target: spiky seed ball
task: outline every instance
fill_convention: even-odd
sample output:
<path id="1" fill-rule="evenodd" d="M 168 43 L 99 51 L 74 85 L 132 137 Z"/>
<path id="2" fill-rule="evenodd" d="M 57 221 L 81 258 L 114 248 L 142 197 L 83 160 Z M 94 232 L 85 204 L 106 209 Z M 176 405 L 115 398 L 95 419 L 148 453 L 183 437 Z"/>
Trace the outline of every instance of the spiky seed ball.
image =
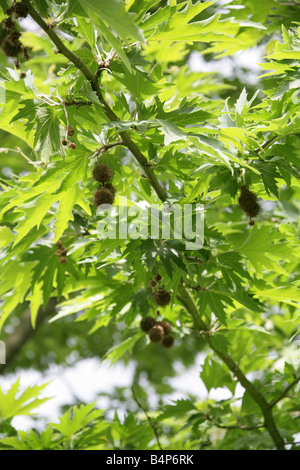
<path id="1" fill-rule="evenodd" d="M 77 145 L 75 143 L 71 142 L 72 143 L 69 143 L 68 147 L 71 149 L 76 149 Z"/>
<path id="2" fill-rule="evenodd" d="M 150 280 L 149 283 L 150 288 L 151 287 L 155 287 L 157 284 L 155 280 Z"/>
<path id="3" fill-rule="evenodd" d="M 240 206 L 243 211 L 248 212 L 257 202 L 257 197 L 254 193 L 250 191 L 244 186 L 242 186 L 241 189 L 241 193 L 238 201 Z"/>
<path id="4" fill-rule="evenodd" d="M 21 33 L 15 29 L 11 31 L 11 32 L 7 38 L 9 38 L 9 39 L 13 44 L 17 44 L 21 41 L 19 41 L 21 36 Z"/>
<path id="5" fill-rule="evenodd" d="M 17 19 L 18 18 L 26 18 L 29 12 L 29 10 L 27 6 L 22 2 L 18 2 L 20 3 L 15 3 L 13 6 L 13 11 Z"/>
<path id="6" fill-rule="evenodd" d="M 15 27 L 14 23 L 11 18 L 5 18 L 2 23 L 3 28 L 7 30 L 13 29 Z"/>
<path id="7" fill-rule="evenodd" d="M 9 7 L 11 8 L 7 8 L 5 11 L 5 14 L 9 16 L 10 16 L 12 15 L 14 11 L 13 7 Z"/>
<path id="8" fill-rule="evenodd" d="M 26 77 L 26 72 L 21 72 L 20 74 L 20 78 L 23 79 L 27 78 Z"/>
<path id="9" fill-rule="evenodd" d="M 61 142 L 63 146 L 67 146 L 68 145 L 68 141 L 66 139 L 62 139 Z"/>
<path id="10" fill-rule="evenodd" d="M 75 132 L 74 128 L 72 127 L 74 126 L 69 126 L 68 131 L 67 132 L 69 136 L 73 136 Z"/>
<path id="11" fill-rule="evenodd" d="M 256 203 L 245 213 L 251 217 L 256 217 L 260 211 L 261 208 L 259 204 L 257 203 Z"/>
<path id="12" fill-rule="evenodd" d="M 156 323 L 155 319 L 153 317 L 149 316 L 148 315 L 145 319 L 141 320 L 140 324 L 140 328 L 145 332 L 148 332 Z"/>
<path id="13" fill-rule="evenodd" d="M 114 200 L 114 196 L 111 191 L 103 187 L 99 187 L 94 196 L 94 205 L 97 207 L 103 204 L 113 204 Z"/>
<path id="14" fill-rule="evenodd" d="M 155 281 L 159 282 L 162 278 L 162 276 L 158 273 L 157 273 L 154 278 Z"/>
<path id="15" fill-rule="evenodd" d="M 168 335 L 172 330 L 172 326 L 168 321 L 162 320 L 164 321 L 159 321 L 157 324 L 163 327 L 165 335 Z"/>
<path id="16" fill-rule="evenodd" d="M 153 342 L 161 342 L 164 336 L 164 330 L 162 326 L 158 325 L 154 325 L 148 332 L 150 340 Z"/>
<path id="17" fill-rule="evenodd" d="M 169 334 L 163 338 L 162 341 L 162 345 L 167 348 L 169 348 L 173 346 L 174 342 L 174 337 L 171 335 Z"/>
<path id="18" fill-rule="evenodd" d="M 62 243 L 60 239 L 58 241 L 57 239 L 56 246 L 61 247 L 62 247 Z"/>
<path id="19" fill-rule="evenodd" d="M 255 224 L 255 220 L 250 220 L 249 223 L 250 226 L 254 226 Z"/>
<path id="20" fill-rule="evenodd" d="M 4 53 L 7 57 L 16 57 L 20 53 L 22 49 L 22 45 L 20 44 L 14 45 L 16 44 L 11 43 L 8 39 L 5 39 L 2 44 L 1 46 Z"/>
<path id="21" fill-rule="evenodd" d="M 67 262 L 67 258 L 63 256 L 62 255 L 59 259 L 59 262 L 62 264 L 66 264 Z"/>
<path id="22" fill-rule="evenodd" d="M 93 172 L 93 176 L 95 180 L 101 183 L 106 183 L 110 181 L 111 180 L 113 176 L 113 172 L 111 168 L 108 165 L 104 164 L 98 164 L 94 167 Z"/>
<path id="23" fill-rule="evenodd" d="M 114 186 L 110 183 L 107 183 L 103 185 L 104 188 L 110 191 L 113 195 L 114 197 L 116 192 L 116 191 Z"/>
<path id="24" fill-rule="evenodd" d="M 171 295 L 169 292 L 162 288 L 163 289 L 159 289 L 156 291 L 155 292 L 153 297 L 156 304 L 163 307 L 169 304 L 171 300 Z"/>
<path id="25" fill-rule="evenodd" d="M 56 252 L 56 255 L 60 257 L 63 255 L 63 248 L 59 248 Z"/>
<path id="26" fill-rule="evenodd" d="M 1 46 L 3 51 L 6 56 L 11 57 L 16 57 L 23 50 L 23 46 L 19 39 L 20 35 L 19 31 L 13 30 L 4 40 Z"/>

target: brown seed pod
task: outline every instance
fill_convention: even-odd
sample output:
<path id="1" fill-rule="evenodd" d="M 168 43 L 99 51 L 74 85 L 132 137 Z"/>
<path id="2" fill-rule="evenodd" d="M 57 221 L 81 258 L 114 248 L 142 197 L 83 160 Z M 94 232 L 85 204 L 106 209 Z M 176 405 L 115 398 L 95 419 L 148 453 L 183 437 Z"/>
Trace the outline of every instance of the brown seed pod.
<path id="1" fill-rule="evenodd" d="M 97 207 L 103 204 L 113 204 L 114 200 L 114 194 L 108 189 L 103 187 L 99 187 L 94 196 L 94 205 Z"/>
<path id="2" fill-rule="evenodd" d="M 103 189 L 104 188 L 110 191 L 113 195 L 114 197 L 116 192 L 116 191 L 114 186 L 110 183 L 107 183 L 103 185 Z"/>
<path id="3" fill-rule="evenodd" d="M 172 325 L 167 321 L 164 320 L 162 321 L 157 322 L 157 324 L 163 327 L 165 335 L 168 335 L 172 330 Z"/>
<path id="4" fill-rule="evenodd" d="M 113 172 L 111 168 L 108 165 L 104 164 L 98 164 L 94 167 L 93 172 L 93 176 L 95 180 L 101 183 L 107 183 L 111 180 L 113 176 Z"/>
<path id="5" fill-rule="evenodd" d="M 18 2 L 13 5 L 13 11 L 17 19 L 18 18 L 24 18 L 28 16 L 29 10 L 27 6 L 22 2 Z"/>
<path id="6" fill-rule="evenodd" d="M 74 143 L 72 142 L 68 144 L 68 147 L 71 149 L 76 149 L 77 145 Z"/>
<path id="7" fill-rule="evenodd" d="M 152 317 L 151 316 L 147 316 L 145 319 L 141 320 L 140 324 L 140 328 L 145 332 L 148 332 L 156 323 L 155 319 Z"/>
<path id="8" fill-rule="evenodd" d="M 254 193 L 250 191 L 244 186 L 242 186 L 241 189 L 241 193 L 238 201 L 241 209 L 248 214 L 248 213 L 256 208 L 257 211 L 257 205 L 259 208 L 259 204 L 257 202 L 257 197 Z"/>
<path id="9" fill-rule="evenodd" d="M 260 211 L 261 208 L 259 204 L 257 203 L 255 203 L 251 209 L 250 209 L 246 212 L 248 216 L 252 217 L 256 217 Z"/>
<path id="10" fill-rule="evenodd" d="M 154 325 L 148 332 L 150 340 L 153 342 L 161 342 L 164 336 L 164 330 L 162 326 L 158 325 Z"/>
<path id="11" fill-rule="evenodd" d="M 75 131 L 73 127 L 74 126 L 69 126 L 67 132 L 68 136 L 73 136 L 75 132 Z"/>
<path id="12" fill-rule="evenodd" d="M 167 348 L 169 348 L 173 346 L 174 342 L 174 336 L 173 336 L 169 334 L 165 336 L 162 340 L 162 345 Z"/>
<path id="13" fill-rule="evenodd" d="M 25 72 L 21 72 L 20 74 L 20 78 L 23 79 L 27 78 L 26 77 L 26 73 Z"/>
<path id="14" fill-rule="evenodd" d="M 68 145 L 68 141 L 66 139 L 62 139 L 61 142 L 63 146 L 67 146 Z"/>
<path id="15" fill-rule="evenodd" d="M 15 60 L 14 63 L 15 68 L 18 70 L 20 69 L 20 62 L 17 60 Z"/>
<path id="16" fill-rule="evenodd" d="M 20 43 L 20 41 L 21 33 L 15 29 L 13 29 L 9 35 L 10 36 L 7 36 L 11 42 L 12 43 L 16 45 Z"/>
<path id="17" fill-rule="evenodd" d="M 13 30 L 3 41 L 1 46 L 3 51 L 6 56 L 11 57 L 17 57 L 19 53 L 23 50 L 23 46 L 19 39 L 20 35 L 21 35 L 18 31 L 14 30 Z"/>
<path id="18" fill-rule="evenodd" d="M 11 16 L 13 13 L 14 12 L 13 7 L 9 7 L 11 8 L 7 8 L 5 11 L 5 14 L 9 16 Z"/>
<path id="19" fill-rule="evenodd" d="M 249 223 L 250 226 L 254 226 L 255 224 L 255 220 L 250 220 Z"/>
<path id="20" fill-rule="evenodd" d="M 160 288 L 154 292 L 153 299 L 154 297 L 154 302 L 158 305 L 163 307 L 169 304 L 171 300 L 171 295 L 169 292 L 162 288 Z"/>
<path id="21" fill-rule="evenodd" d="M 155 287 L 157 284 L 155 280 L 150 280 L 149 283 L 150 288 L 151 287 Z"/>
<path id="22" fill-rule="evenodd" d="M 61 247 L 62 247 L 62 243 L 60 239 L 58 241 L 57 239 L 56 246 Z"/>
<path id="23" fill-rule="evenodd" d="M 62 264 L 66 264 L 67 262 L 67 258 L 63 256 L 62 255 L 59 259 L 59 262 Z"/>
<path id="24" fill-rule="evenodd" d="M 2 23 L 3 28 L 7 30 L 13 29 L 15 26 L 15 25 L 11 18 L 5 18 Z"/>
<path id="25" fill-rule="evenodd" d="M 158 272 L 154 277 L 154 280 L 158 282 L 161 281 L 162 277 Z"/>
<path id="26" fill-rule="evenodd" d="M 65 247 L 61 246 L 60 247 L 56 252 L 56 255 L 59 256 L 66 256 L 68 252 L 68 251 Z"/>

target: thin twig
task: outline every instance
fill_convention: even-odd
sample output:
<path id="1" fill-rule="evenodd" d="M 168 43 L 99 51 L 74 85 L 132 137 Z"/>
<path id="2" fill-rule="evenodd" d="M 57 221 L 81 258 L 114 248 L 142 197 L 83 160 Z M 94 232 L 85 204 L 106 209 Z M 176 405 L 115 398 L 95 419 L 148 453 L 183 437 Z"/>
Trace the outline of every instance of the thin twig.
<path id="1" fill-rule="evenodd" d="M 269 402 L 268 408 L 270 409 L 274 407 L 277 403 L 286 397 L 288 393 L 300 380 L 300 376 L 298 377 L 296 377 L 294 381 L 285 388 L 279 396 L 270 403 Z"/>
<path id="2" fill-rule="evenodd" d="M 24 158 L 31 164 L 36 165 L 38 165 L 38 162 L 36 162 L 32 161 L 29 157 L 25 155 L 23 151 L 18 147 L 14 148 L 0 148 L 0 153 L 2 152 L 6 153 L 10 152 L 14 152 L 19 154 Z"/>
<path id="3" fill-rule="evenodd" d="M 237 430 L 235 429 L 246 431 L 264 428 L 264 424 L 258 425 L 245 426 L 241 425 L 237 424 L 238 425 L 224 425 L 217 423 L 213 422 L 212 418 L 208 417 L 206 418 L 213 423 L 213 425 L 221 429 L 230 430 Z"/>
<path id="4" fill-rule="evenodd" d="M 68 113 L 66 107 L 65 101 L 63 100 L 62 99 L 62 103 L 66 118 L 66 125 L 67 123 L 66 130 L 65 139 L 68 140 L 68 134 L 70 125 L 69 124 L 69 120 Z"/>
<path id="5" fill-rule="evenodd" d="M 148 414 L 147 410 L 142 406 L 137 397 L 134 390 L 134 389 L 133 385 L 131 388 L 132 392 L 132 396 L 134 400 L 137 405 L 144 413 L 148 421 L 150 426 L 152 429 L 155 436 L 156 442 L 157 440 L 157 444 L 160 450 L 164 450 L 163 449 L 160 443 L 159 437 L 155 423 L 153 422 L 151 418 Z"/>

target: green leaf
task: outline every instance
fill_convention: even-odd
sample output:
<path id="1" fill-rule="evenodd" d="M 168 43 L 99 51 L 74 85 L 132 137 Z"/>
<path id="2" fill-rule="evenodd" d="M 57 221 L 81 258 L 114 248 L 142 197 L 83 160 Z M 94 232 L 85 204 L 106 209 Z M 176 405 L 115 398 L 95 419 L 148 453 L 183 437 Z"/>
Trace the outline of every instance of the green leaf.
<path id="1" fill-rule="evenodd" d="M 57 200 L 57 195 L 53 195 L 45 193 L 39 196 L 32 201 L 26 204 L 21 205 L 15 212 L 19 212 L 24 214 L 23 216 L 18 218 L 18 224 L 16 230 L 17 233 L 14 244 L 15 245 L 26 236 L 33 227 L 39 227 L 47 212 Z"/>
<path id="2" fill-rule="evenodd" d="M 74 435 L 87 426 L 91 426 L 97 420 L 102 416 L 102 411 L 94 409 L 94 403 L 86 405 L 75 406 L 71 408 L 60 418 L 60 422 L 58 424 L 54 423 L 50 423 L 50 426 L 54 429 L 60 432 L 65 438 L 70 439 Z"/>
<path id="3" fill-rule="evenodd" d="M 101 24 L 104 20 L 119 37 L 126 41 L 129 37 L 138 41 L 144 41 L 143 32 L 136 25 L 133 20 L 134 15 L 131 13 L 125 12 L 123 6 L 123 2 L 119 0 L 97 0 L 96 3 L 91 0 L 78 0 L 84 10 L 88 13 L 92 21 L 96 23 L 101 17 Z"/>
<path id="4" fill-rule="evenodd" d="M 115 346 L 114 346 L 105 354 L 104 359 L 105 362 L 110 362 L 111 365 L 115 362 L 127 352 L 131 350 L 136 342 L 143 336 L 143 332 L 140 331 L 131 337 L 130 337 L 121 343 Z"/>
<path id="5" fill-rule="evenodd" d="M 32 411 L 42 404 L 49 400 L 49 398 L 38 398 L 41 392 L 45 389 L 48 384 L 44 384 L 40 386 L 29 387 L 23 392 L 19 394 L 20 382 L 19 378 L 9 389 L 6 394 L 5 394 L 0 386 L 0 422 L 7 419 L 11 419 L 16 416 L 30 415 L 34 414 Z"/>
<path id="6" fill-rule="evenodd" d="M 214 389 L 225 386 L 229 388 L 229 390 L 233 392 L 235 386 L 233 383 L 230 375 L 223 365 L 221 365 L 217 362 L 208 354 L 206 358 L 200 374 L 200 376 L 204 383 L 208 391 L 209 392 L 213 387 Z"/>
<path id="7" fill-rule="evenodd" d="M 62 146 L 61 142 L 60 127 L 58 118 L 56 110 L 50 107 L 39 107 L 37 110 L 37 122 L 34 145 L 39 144 L 39 151 L 41 152 L 42 158 L 45 163 L 48 163 L 50 159 L 53 154 L 57 154 L 64 155 Z"/>
<path id="8" fill-rule="evenodd" d="M 286 275 L 286 271 L 284 268 L 284 263 L 288 260 L 292 260 L 296 253 L 292 246 L 286 241 L 277 241 L 282 237 L 279 233 L 267 226 L 258 227 L 256 224 L 251 231 L 244 244 L 236 248 L 239 252 L 248 258 L 252 265 L 259 274 L 262 274 L 263 268 L 276 272 L 280 272 Z"/>
<path id="9" fill-rule="evenodd" d="M 177 417 L 179 418 L 184 416 L 191 411 L 197 411 L 197 409 L 194 404 L 189 400 L 185 399 L 182 399 L 174 401 L 174 405 L 165 405 L 162 410 L 162 414 L 159 416 L 159 420 L 169 419 L 170 418 Z"/>

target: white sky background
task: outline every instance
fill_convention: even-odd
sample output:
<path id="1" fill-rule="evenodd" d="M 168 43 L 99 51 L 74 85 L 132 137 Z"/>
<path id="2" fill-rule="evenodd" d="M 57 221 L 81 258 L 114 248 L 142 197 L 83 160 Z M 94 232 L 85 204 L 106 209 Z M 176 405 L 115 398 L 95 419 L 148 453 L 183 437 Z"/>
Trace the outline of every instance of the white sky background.
<path id="1" fill-rule="evenodd" d="M 51 382 L 40 397 L 54 397 L 38 408 L 39 422 L 35 422 L 29 417 L 17 417 L 13 419 L 13 425 L 19 430 L 28 430 L 33 426 L 41 430 L 44 428 L 46 422 L 58 422 L 61 415 L 60 408 L 64 404 L 73 402 L 74 395 L 85 403 L 96 402 L 97 407 L 108 412 L 108 418 L 113 418 L 115 409 L 110 407 L 112 402 L 106 397 L 96 398 L 102 392 L 112 392 L 115 386 L 126 387 L 131 387 L 134 371 L 134 365 L 113 364 L 110 368 L 107 363 L 101 364 L 97 358 L 82 360 L 73 367 L 65 368 L 58 366 L 52 366 L 45 374 L 32 370 L 17 372 L 1 379 L 1 388 L 5 391 L 20 377 L 21 391 L 30 386 Z M 172 404 L 173 400 L 187 398 L 189 394 L 195 395 L 199 401 L 208 397 L 207 391 L 200 377 L 201 366 L 205 359 L 205 354 L 201 353 L 196 357 L 194 366 L 186 371 L 179 362 L 177 368 L 178 373 L 177 377 L 169 379 L 168 383 L 174 388 L 174 392 L 165 398 L 164 404 Z M 219 388 L 210 390 L 209 398 L 219 400 L 230 398 L 232 394 L 227 388 Z M 235 397 L 241 397 L 243 393 L 243 388 L 237 384 Z M 124 413 L 123 409 L 116 409 L 121 419 Z M 156 401 L 152 400 L 151 406 L 154 410 L 157 405 Z"/>
<path id="2" fill-rule="evenodd" d="M 23 371 L 1 378 L 1 388 L 6 391 L 20 376 L 21 380 L 21 391 L 28 386 L 50 382 L 42 396 L 51 396 L 55 397 L 37 409 L 38 415 L 43 419 L 38 423 L 34 422 L 35 427 L 43 428 L 46 422 L 57 422 L 60 415 L 60 405 L 72 402 L 74 395 L 79 398 L 84 402 L 94 402 L 99 393 L 112 391 L 115 386 L 127 387 L 131 385 L 134 371 L 133 366 L 125 366 L 117 363 L 109 367 L 108 363 L 101 365 L 98 359 L 89 359 L 81 361 L 72 368 L 65 368 L 56 366 L 52 367 L 44 374 L 34 371 Z M 244 52 L 235 54 L 234 58 L 223 58 L 217 61 L 206 62 L 198 52 L 192 52 L 189 62 L 192 71 L 206 72 L 213 71 L 228 79 L 233 78 L 233 64 L 239 68 L 246 84 L 255 84 L 262 69 L 256 64 L 263 61 L 263 48 L 254 48 Z M 207 398 L 207 391 L 199 376 L 205 356 L 201 354 L 196 357 L 194 367 L 188 370 L 182 370 L 182 366 L 178 367 L 178 376 L 169 380 L 175 391 L 172 395 L 168 396 L 164 404 L 171 404 L 172 400 L 184 398 L 190 393 L 196 396 L 201 400 Z M 29 430 L 33 424 L 32 418 L 27 417 L 17 417 L 12 421 L 18 430 Z M 208 397 L 219 400 L 229 398 L 232 394 L 225 388 L 216 390 L 212 389 Z M 31 31 L 36 31 L 40 29 L 29 19 L 22 20 L 22 26 Z M 107 410 L 110 402 L 108 398 L 103 397 L 96 401 L 99 408 Z M 235 396 L 240 397 L 243 393 L 243 388 L 238 384 Z M 248 70 L 246 72 L 241 70 L 243 68 Z M 153 403 L 154 409 L 157 403 Z M 113 417 L 114 408 L 111 412 Z"/>

